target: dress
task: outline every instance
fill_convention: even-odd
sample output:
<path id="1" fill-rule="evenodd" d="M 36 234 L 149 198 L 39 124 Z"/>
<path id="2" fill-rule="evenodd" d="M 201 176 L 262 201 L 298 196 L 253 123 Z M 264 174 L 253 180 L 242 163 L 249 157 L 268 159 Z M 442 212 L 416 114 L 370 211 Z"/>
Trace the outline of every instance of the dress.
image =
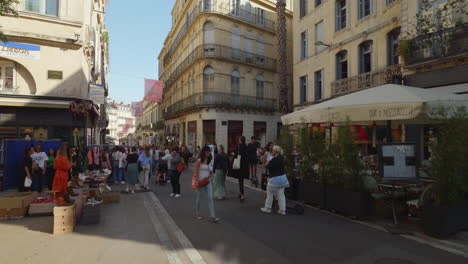
<path id="1" fill-rule="evenodd" d="M 137 184 L 138 178 L 138 173 L 139 175 L 137 162 L 138 160 L 138 154 L 134 154 L 136 153 L 132 154 L 129 154 L 127 158 L 128 165 L 127 170 L 127 183 L 132 185 Z"/>
<path id="2" fill-rule="evenodd" d="M 67 193 L 67 188 L 69 173 L 68 173 L 72 166 L 68 158 L 64 156 L 57 156 L 54 162 L 55 175 L 52 188 L 54 189 L 52 190 L 59 192 L 59 194 Z"/>

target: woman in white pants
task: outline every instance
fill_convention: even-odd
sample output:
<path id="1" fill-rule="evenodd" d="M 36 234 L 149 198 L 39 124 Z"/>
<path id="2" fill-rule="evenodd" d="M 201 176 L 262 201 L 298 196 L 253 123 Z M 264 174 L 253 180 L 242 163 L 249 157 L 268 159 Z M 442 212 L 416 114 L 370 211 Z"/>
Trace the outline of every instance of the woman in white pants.
<path id="1" fill-rule="evenodd" d="M 267 168 L 269 172 L 269 179 L 267 187 L 267 198 L 265 202 L 265 206 L 261 210 L 262 212 L 267 213 L 271 213 L 271 210 L 274 197 L 277 197 L 278 201 L 279 209 L 278 213 L 282 215 L 286 215 L 286 200 L 284 192 L 285 188 L 289 186 L 289 182 L 287 177 L 285 173 L 283 156 L 281 155 L 282 149 L 277 145 L 273 147 L 272 153 L 273 159 L 268 163 Z"/>
<path id="2" fill-rule="evenodd" d="M 153 159 L 148 148 L 145 148 L 145 151 L 140 155 L 139 160 L 142 170 L 140 173 L 140 185 L 141 185 L 143 189 L 148 189 L 149 173 L 150 175 L 151 166 Z"/>

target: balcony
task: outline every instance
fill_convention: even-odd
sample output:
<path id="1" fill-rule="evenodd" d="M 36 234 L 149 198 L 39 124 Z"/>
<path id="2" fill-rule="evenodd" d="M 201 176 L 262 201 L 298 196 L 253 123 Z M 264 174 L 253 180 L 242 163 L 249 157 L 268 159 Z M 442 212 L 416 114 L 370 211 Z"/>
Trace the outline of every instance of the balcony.
<path id="1" fill-rule="evenodd" d="M 401 78 L 402 74 L 401 69 L 401 65 L 393 65 L 380 70 L 366 73 L 335 81 L 331 83 L 332 89 L 332 96 L 334 97 L 361 90 L 379 86 L 384 84 L 393 83 L 395 78 Z"/>
<path id="2" fill-rule="evenodd" d="M 276 99 L 258 98 L 254 96 L 250 96 L 236 95 L 228 93 L 214 92 L 207 92 L 201 93 L 194 94 L 175 103 L 167 107 L 163 118 L 171 118 L 183 113 L 186 112 L 208 107 L 217 108 L 243 109 L 244 110 L 257 110 L 269 112 L 275 112 L 277 109 L 277 103 Z"/>
<path id="3" fill-rule="evenodd" d="M 426 63 L 443 59 L 448 61 L 457 56 L 468 55 L 468 23 L 460 26 L 445 30 L 431 33 L 420 36 L 409 41 L 409 48 L 410 54 L 406 59 L 406 63 L 405 67 L 410 67 L 416 65 L 414 64 Z"/>
<path id="4" fill-rule="evenodd" d="M 185 60 L 180 63 L 180 64 L 171 74 L 165 81 L 165 87 L 169 88 L 178 77 L 182 74 L 196 61 L 201 58 L 219 58 L 229 60 L 238 63 L 242 63 L 259 67 L 272 71 L 276 70 L 276 60 L 274 59 L 243 51 L 238 49 L 234 49 L 231 47 L 214 44 L 205 44 L 197 47 L 189 54 Z"/>
<path id="5" fill-rule="evenodd" d="M 275 22 L 271 20 L 264 18 L 258 17 L 254 11 L 255 9 L 253 8 L 249 11 L 244 8 L 240 8 L 238 13 L 231 11 L 229 7 L 226 7 L 218 5 L 206 6 L 200 1 L 195 7 L 187 16 L 186 20 L 178 32 L 171 45 L 167 53 L 164 57 L 164 64 L 166 65 L 175 50 L 188 29 L 191 26 L 198 16 L 204 13 L 213 14 L 217 14 L 229 16 L 234 18 L 266 29 L 271 31 L 275 31 Z"/>

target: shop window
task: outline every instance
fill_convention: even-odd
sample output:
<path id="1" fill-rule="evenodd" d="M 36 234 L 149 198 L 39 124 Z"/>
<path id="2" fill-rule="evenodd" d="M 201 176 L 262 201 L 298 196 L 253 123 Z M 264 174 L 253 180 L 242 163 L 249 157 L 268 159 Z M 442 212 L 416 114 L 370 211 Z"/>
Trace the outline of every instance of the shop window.
<path id="1" fill-rule="evenodd" d="M 58 16 L 59 2 L 59 0 L 25 0 L 23 3 L 23 10 L 25 11 L 51 16 Z"/>
<path id="2" fill-rule="evenodd" d="M 254 136 L 260 144 L 262 146 L 266 146 L 267 142 L 266 141 L 266 135 L 267 123 L 265 122 L 254 122 Z"/>
<path id="3" fill-rule="evenodd" d="M 348 68 L 347 51 L 343 50 L 345 51 L 340 51 L 336 56 L 336 80 L 339 80 L 344 79 L 348 77 Z"/>
<path id="4" fill-rule="evenodd" d="M 214 120 L 203 120 L 203 129 L 204 145 L 213 144 L 215 144 L 216 140 L 216 121 Z"/>
<path id="5" fill-rule="evenodd" d="M 361 74 L 369 72 L 372 70 L 372 41 L 367 41 L 359 45 L 359 73 Z"/>
<path id="6" fill-rule="evenodd" d="M 228 150 L 233 151 L 231 150 L 235 150 L 238 143 L 238 139 L 243 135 L 243 121 L 228 121 Z"/>

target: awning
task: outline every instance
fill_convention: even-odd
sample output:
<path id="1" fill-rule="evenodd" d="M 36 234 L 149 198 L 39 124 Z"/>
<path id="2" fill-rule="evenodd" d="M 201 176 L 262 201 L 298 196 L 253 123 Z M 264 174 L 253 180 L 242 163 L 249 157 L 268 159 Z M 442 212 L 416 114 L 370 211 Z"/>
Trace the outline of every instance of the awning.
<path id="1" fill-rule="evenodd" d="M 283 124 L 287 125 L 305 123 L 344 122 L 348 117 L 351 122 L 367 122 L 393 120 L 410 120 L 417 123 L 426 123 L 430 121 L 433 111 L 440 107 L 451 107 L 464 106 L 468 108 L 468 96 L 453 94 L 449 92 L 443 93 L 442 89 L 425 89 L 400 85 L 390 84 L 386 84 L 381 86 L 364 90 L 339 97 L 314 105 L 305 108 L 282 117 Z"/>
<path id="2" fill-rule="evenodd" d="M 36 99 L 18 98 L 4 97 L 0 97 L 0 106 L 9 106 L 30 107 L 53 108 L 58 108 L 67 109 L 71 106 L 69 101 L 58 100 Z"/>

